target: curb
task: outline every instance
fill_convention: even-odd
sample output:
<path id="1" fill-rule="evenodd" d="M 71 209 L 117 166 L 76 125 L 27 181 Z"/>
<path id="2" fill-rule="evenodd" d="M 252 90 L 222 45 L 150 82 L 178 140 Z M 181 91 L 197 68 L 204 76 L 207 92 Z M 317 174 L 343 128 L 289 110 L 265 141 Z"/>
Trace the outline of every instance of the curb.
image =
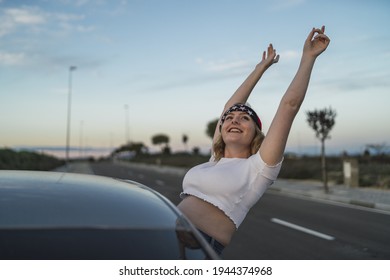
<path id="1" fill-rule="evenodd" d="M 310 192 L 300 191 L 295 191 L 290 189 L 288 190 L 278 187 L 270 187 L 267 191 L 275 192 L 289 195 L 319 199 L 331 201 L 358 206 L 367 208 L 380 210 L 388 212 L 390 212 L 390 205 L 382 203 L 368 202 L 368 201 L 352 199 L 343 197 L 326 194 L 314 194 Z"/>

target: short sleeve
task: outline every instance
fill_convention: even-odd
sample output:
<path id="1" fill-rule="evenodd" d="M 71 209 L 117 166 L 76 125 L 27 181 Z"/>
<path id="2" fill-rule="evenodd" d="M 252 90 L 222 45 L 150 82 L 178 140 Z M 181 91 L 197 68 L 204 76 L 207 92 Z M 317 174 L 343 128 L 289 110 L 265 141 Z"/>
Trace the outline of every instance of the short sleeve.
<path id="1" fill-rule="evenodd" d="M 276 180 L 281 168 L 282 164 L 284 158 L 282 158 L 280 162 L 273 166 L 270 166 L 265 163 L 261 157 L 260 153 L 256 153 L 249 158 L 254 166 L 255 170 L 265 177 L 273 181 L 275 181 Z"/>

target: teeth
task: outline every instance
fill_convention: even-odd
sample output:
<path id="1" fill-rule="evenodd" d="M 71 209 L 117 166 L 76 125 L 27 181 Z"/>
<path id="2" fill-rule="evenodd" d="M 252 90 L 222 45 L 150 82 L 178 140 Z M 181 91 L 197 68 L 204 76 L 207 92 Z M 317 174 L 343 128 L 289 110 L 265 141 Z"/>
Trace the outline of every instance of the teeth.
<path id="1" fill-rule="evenodd" d="M 228 131 L 230 132 L 236 132 L 240 133 L 242 131 L 236 128 L 233 128 Z"/>

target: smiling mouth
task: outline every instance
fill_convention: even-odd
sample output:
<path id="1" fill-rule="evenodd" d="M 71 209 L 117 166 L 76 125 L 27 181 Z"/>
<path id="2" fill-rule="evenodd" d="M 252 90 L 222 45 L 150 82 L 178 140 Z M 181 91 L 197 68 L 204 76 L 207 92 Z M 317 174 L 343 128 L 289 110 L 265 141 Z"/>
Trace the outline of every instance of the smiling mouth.
<path id="1" fill-rule="evenodd" d="M 242 130 L 241 130 L 237 128 L 231 128 L 227 131 L 230 133 L 242 133 Z"/>

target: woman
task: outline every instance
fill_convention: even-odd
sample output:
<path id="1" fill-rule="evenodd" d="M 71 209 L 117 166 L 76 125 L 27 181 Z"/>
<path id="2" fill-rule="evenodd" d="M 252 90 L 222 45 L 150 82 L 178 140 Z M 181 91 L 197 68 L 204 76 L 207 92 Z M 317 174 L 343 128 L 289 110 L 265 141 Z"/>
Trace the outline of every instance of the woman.
<path id="1" fill-rule="evenodd" d="M 271 43 L 263 54 L 261 62 L 256 66 L 254 70 L 226 103 L 218 125 L 214 134 L 212 156 L 209 162 L 193 167 L 186 175 L 183 181 L 183 187 L 182 200 L 178 207 L 192 222 L 200 231 L 215 249 L 217 253 L 221 254 L 224 247 L 229 244 L 234 233 L 238 228 L 249 210 L 260 198 L 268 187 L 275 181 L 280 170 L 288 135 L 294 119 L 304 99 L 308 86 L 312 69 L 316 59 L 329 45 L 330 39 L 324 34 L 325 26 L 320 29 L 312 29 L 305 42 L 299 67 L 295 76 L 283 97 L 266 136 L 262 132 L 262 124 L 256 113 L 246 103 L 254 87 L 268 68 L 280 59 Z"/>

